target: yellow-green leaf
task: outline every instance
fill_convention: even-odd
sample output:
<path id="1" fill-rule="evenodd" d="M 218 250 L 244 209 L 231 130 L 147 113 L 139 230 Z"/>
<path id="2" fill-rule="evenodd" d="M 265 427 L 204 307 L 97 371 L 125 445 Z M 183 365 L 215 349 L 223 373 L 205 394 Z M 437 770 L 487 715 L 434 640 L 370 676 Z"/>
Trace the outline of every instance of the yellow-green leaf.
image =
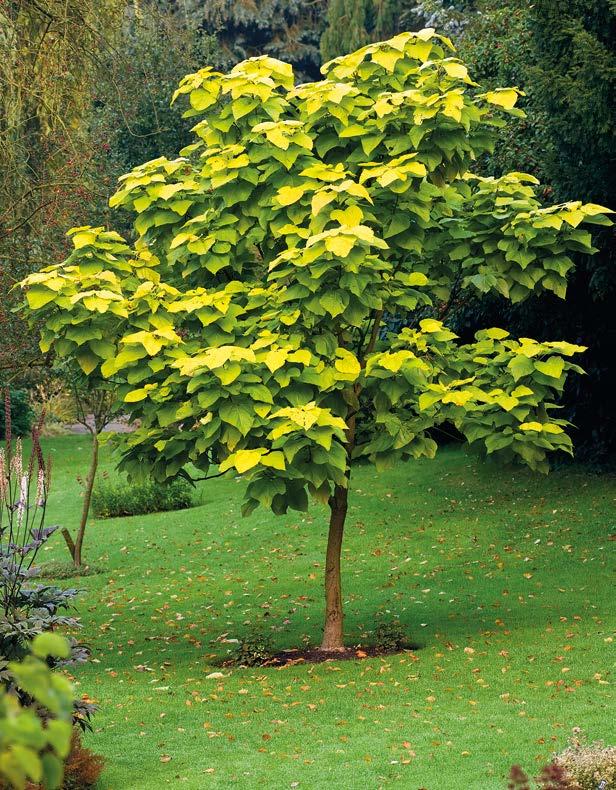
<path id="1" fill-rule="evenodd" d="M 145 399 L 148 394 L 148 389 L 144 388 L 140 388 L 130 392 L 125 396 L 124 401 L 128 403 L 138 402 Z"/>
<path id="2" fill-rule="evenodd" d="M 85 374 L 88 375 L 96 368 L 99 363 L 99 358 L 88 349 L 81 348 L 76 355 L 77 361 Z"/>
<path id="3" fill-rule="evenodd" d="M 372 61 L 378 64 L 390 72 L 394 71 L 396 63 L 401 59 L 402 53 L 393 49 L 384 49 L 385 45 L 380 45 L 381 48 L 377 49 L 372 55 Z"/>
<path id="4" fill-rule="evenodd" d="M 348 235 L 337 235 L 326 238 L 325 242 L 325 246 L 328 251 L 333 253 L 339 257 L 343 258 L 347 257 L 349 253 L 355 244 L 355 238 Z"/>
<path id="5" fill-rule="evenodd" d="M 277 202 L 282 206 L 286 206 L 291 205 L 299 200 L 303 195 L 306 187 L 300 186 L 294 187 L 288 186 L 284 186 L 278 190 L 276 197 Z"/>
<path id="6" fill-rule="evenodd" d="M 89 231 L 83 231 L 77 233 L 73 235 L 72 239 L 75 249 L 80 249 L 86 246 L 93 244 L 96 240 L 97 237 L 95 232 Z"/>
<path id="7" fill-rule="evenodd" d="M 443 61 L 442 65 L 445 71 L 449 76 L 460 79 L 465 80 L 468 78 L 468 70 L 465 65 L 459 62 L 453 61 Z"/>
<path id="8" fill-rule="evenodd" d="M 35 286 L 29 286 L 26 292 L 26 296 L 29 307 L 33 310 L 39 309 L 52 301 L 56 298 L 56 294 L 51 290 L 45 287 Z"/>
<path id="9" fill-rule="evenodd" d="M 235 453 L 234 458 L 234 463 L 235 467 L 239 473 L 244 473 L 257 465 L 266 451 L 261 448 L 250 450 L 241 450 Z"/>
<path id="10" fill-rule="evenodd" d="M 443 323 L 434 319 L 423 319 L 420 323 L 420 327 L 422 332 L 431 333 L 437 332 L 443 329 Z"/>
<path id="11" fill-rule="evenodd" d="M 518 91 L 512 88 L 503 88 L 488 92 L 484 94 L 484 98 L 490 103 L 500 106 L 506 109 L 510 109 L 514 107 L 518 98 Z"/>
<path id="12" fill-rule="evenodd" d="M 554 356 L 545 361 L 535 361 L 535 368 L 540 372 L 547 376 L 558 379 L 561 377 L 565 363 L 561 357 Z"/>
<path id="13" fill-rule="evenodd" d="M 361 366 L 354 354 L 347 350 L 339 347 L 336 351 L 336 356 L 337 358 L 334 364 L 336 370 L 348 380 L 355 380 L 361 371 Z"/>
<path id="14" fill-rule="evenodd" d="M 286 467 L 284 454 L 280 451 L 272 451 L 262 456 L 260 460 L 262 465 L 282 471 L 284 471 Z"/>

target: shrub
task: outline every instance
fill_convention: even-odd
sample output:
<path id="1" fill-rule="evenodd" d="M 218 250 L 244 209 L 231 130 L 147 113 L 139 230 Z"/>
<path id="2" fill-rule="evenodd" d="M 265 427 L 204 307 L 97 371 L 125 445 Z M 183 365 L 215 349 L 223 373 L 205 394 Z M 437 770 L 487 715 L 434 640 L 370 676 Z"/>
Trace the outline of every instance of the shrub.
<path id="1" fill-rule="evenodd" d="M 0 686 L 18 700 L 21 706 L 33 705 L 34 699 L 27 686 L 20 686 L 18 673 L 13 671 L 11 662 L 24 659 L 28 655 L 30 641 L 60 626 L 74 628 L 79 626 L 78 621 L 68 613 L 79 590 L 63 589 L 47 584 L 31 584 L 39 571 L 34 565 L 38 552 L 58 527 L 45 525 L 47 495 L 49 490 L 51 469 L 49 461 L 45 461 L 39 440 L 43 421 L 34 424 L 31 433 L 32 447 L 29 459 L 24 457 L 21 439 L 13 441 L 11 419 L 11 399 L 7 392 L 5 400 L 5 423 L 7 430 L 5 445 L 0 448 Z M 86 660 L 89 650 L 71 638 L 67 655 L 59 659 L 47 659 L 50 668 Z M 94 706 L 77 699 L 73 711 L 73 722 L 87 729 Z"/>
<path id="2" fill-rule="evenodd" d="M 403 649 L 407 641 L 406 633 L 401 623 L 396 620 L 385 622 L 381 622 L 376 629 L 374 635 L 375 646 L 384 652 L 394 652 Z"/>
<path id="3" fill-rule="evenodd" d="M 33 422 L 35 416 L 29 401 L 28 393 L 24 390 L 12 390 L 9 397 L 10 413 L 10 432 L 15 436 L 25 436 L 30 432 Z M 6 425 L 7 423 L 5 409 L 0 408 L 0 438 L 4 439 L 6 435 Z"/>
<path id="4" fill-rule="evenodd" d="M 576 784 L 571 784 L 563 769 L 554 763 L 550 763 L 542 769 L 541 774 L 537 777 L 536 782 L 532 786 L 538 790 L 581 790 Z M 511 769 L 507 786 L 507 790 L 531 790 L 531 780 L 525 772 L 520 766 L 514 765 Z"/>
<path id="5" fill-rule="evenodd" d="M 544 790 L 613 790 L 616 786 L 616 746 L 605 746 L 604 741 L 596 741 L 589 744 L 576 728 L 568 746 L 560 753 L 553 755 L 551 763 L 544 767 L 534 784 L 521 767 L 516 765 L 512 767 L 509 777 L 508 790 L 529 790 L 534 787 Z"/>
<path id="6" fill-rule="evenodd" d="M 92 498 L 92 505 L 95 515 L 102 518 L 141 515 L 151 513 L 179 510 L 191 507 L 193 503 L 193 488 L 186 480 L 177 479 L 167 483 L 159 483 L 151 480 L 141 484 L 132 484 L 125 481 L 106 477 L 95 487 Z"/>
<path id="7" fill-rule="evenodd" d="M 8 787 L 21 788 L 26 786 L 27 781 L 42 782 L 50 790 L 61 786 L 63 771 L 63 763 L 69 752 L 72 728 L 73 692 L 71 685 L 66 678 L 53 672 L 48 665 L 49 658 L 67 658 L 70 652 L 69 644 L 56 634 L 44 634 L 36 637 L 32 645 L 32 655 L 28 655 L 20 662 L 12 662 L 9 667 L 16 685 L 27 692 L 28 699 L 27 703 L 15 695 L 0 689 L 0 779 L 8 783 Z"/>
<path id="8" fill-rule="evenodd" d="M 602 789 L 616 788 L 616 746 L 606 746 L 603 741 L 596 741 L 588 744 L 577 728 L 566 749 L 553 757 L 554 763 L 563 769 L 572 782 L 572 785 L 580 790 L 595 790 L 604 782 Z"/>
<path id="9" fill-rule="evenodd" d="M 56 580 L 73 578 L 100 574 L 106 569 L 102 566 L 89 564 L 80 567 L 76 567 L 73 562 L 67 562 L 56 561 L 46 563 L 39 568 L 39 578 L 44 578 Z"/>
<path id="10" fill-rule="evenodd" d="M 50 483 L 51 464 L 44 459 L 39 440 L 42 424 L 41 420 L 31 428 L 32 449 L 29 459 L 24 457 L 21 439 L 12 439 L 12 400 L 7 391 L 4 406 L 4 423 L 7 429 L 5 444 L 0 451 L 0 657 L 6 660 L 22 659 L 27 653 L 27 642 L 42 632 L 52 630 L 59 625 L 74 627 L 78 625 L 76 619 L 65 614 L 77 593 L 76 589 L 63 590 L 54 586 L 29 584 L 39 571 L 34 565 L 38 552 L 58 527 L 45 525 L 47 497 Z"/>
<path id="11" fill-rule="evenodd" d="M 238 664 L 248 667 L 260 666 L 273 656 L 273 647 L 271 638 L 268 634 L 258 630 L 251 630 L 241 639 L 237 647 L 235 658 Z"/>
<path id="12" fill-rule="evenodd" d="M 64 790 L 87 790 L 94 787 L 104 768 L 104 758 L 83 745 L 81 741 L 81 736 L 78 730 L 73 728 L 70 745 L 70 750 L 64 766 L 64 774 L 60 788 Z M 25 786 L 25 790 L 48 790 L 44 785 L 28 782 Z M 0 777 L 0 790 L 8 790 L 13 786 L 4 783 Z"/>
<path id="13" fill-rule="evenodd" d="M 104 765 L 104 759 L 82 744 L 80 732 L 74 728 L 71 741 L 71 749 L 65 764 L 65 773 L 62 788 L 66 790 L 85 790 L 95 785 L 102 772 Z"/>

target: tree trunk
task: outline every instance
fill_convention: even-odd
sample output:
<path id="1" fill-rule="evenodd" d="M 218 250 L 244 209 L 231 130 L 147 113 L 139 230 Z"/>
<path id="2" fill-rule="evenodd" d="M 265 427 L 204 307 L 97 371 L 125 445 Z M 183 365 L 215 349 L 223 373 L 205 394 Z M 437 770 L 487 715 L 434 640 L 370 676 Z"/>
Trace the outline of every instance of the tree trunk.
<path id="1" fill-rule="evenodd" d="M 343 614 L 340 563 L 343 534 L 347 511 L 348 489 L 337 485 L 329 503 L 331 513 L 327 546 L 325 576 L 325 620 L 323 638 L 320 650 L 325 651 L 336 651 L 340 652 L 344 650 L 343 635 Z"/>
<path id="2" fill-rule="evenodd" d="M 325 619 L 323 637 L 320 650 L 326 652 L 341 652 L 345 650 L 343 636 L 343 612 L 341 578 L 341 550 L 348 505 L 348 487 L 350 483 L 352 458 L 355 444 L 357 414 L 361 389 L 360 383 L 356 383 L 348 394 L 353 397 L 346 400 L 350 405 L 346 421 L 346 442 L 345 446 L 347 461 L 346 487 L 336 485 L 328 503 L 331 511 L 326 556 L 325 581 Z M 360 356 L 360 365 L 364 369 L 367 357 L 375 348 L 383 315 L 383 310 L 375 311 L 369 340 L 365 350 Z M 338 343 L 343 347 L 343 340 L 339 336 Z"/>
<path id="3" fill-rule="evenodd" d="M 62 528 L 61 533 L 65 540 L 67 547 L 72 558 L 74 559 L 75 549 L 75 545 L 71 535 L 67 528 Z"/>
<path id="4" fill-rule="evenodd" d="M 81 519 L 75 542 L 73 556 L 73 560 L 76 567 L 81 567 L 82 563 L 82 549 L 86 526 L 89 513 L 91 500 L 98 464 L 98 454 L 99 448 L 98 435 L 95 431 L 92 435 L 92 452 L 90 466 L 86 482 Z"/>

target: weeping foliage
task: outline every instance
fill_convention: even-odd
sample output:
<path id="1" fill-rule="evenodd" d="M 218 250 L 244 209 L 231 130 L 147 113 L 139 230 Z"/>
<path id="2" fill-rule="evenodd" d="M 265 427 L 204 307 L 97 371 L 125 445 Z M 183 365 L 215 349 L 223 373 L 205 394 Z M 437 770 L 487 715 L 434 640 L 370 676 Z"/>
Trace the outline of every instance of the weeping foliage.
<path id="1" fill-rule="evenodd" d="M 90 106 L 90 87 L 103 53 L 111 47 L 123 4 L 118 0 L 95 3 L 78 0 L 10 0 L 0 6 L 0 192 L 0 329 L 3 339 L 0 355 L 0 377 L 33 352 L 23 325 L 10 313 L 14 303 L 9 290 L 27 272 L 50 261 L 63 245 L 58 243 L 58 223 L 65 225 L 82 188 L 84 163 L 89 160 L 86 121 Z"/>

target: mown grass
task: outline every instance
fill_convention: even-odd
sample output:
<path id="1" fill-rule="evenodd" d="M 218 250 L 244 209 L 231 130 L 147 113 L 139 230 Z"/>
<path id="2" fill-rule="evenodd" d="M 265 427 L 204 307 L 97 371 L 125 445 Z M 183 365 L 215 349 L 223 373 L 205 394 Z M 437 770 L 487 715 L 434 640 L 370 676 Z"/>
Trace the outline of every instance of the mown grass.
<path id="1" fill-rule="evenodd" d="M 428 788 L 504 788 L 509 767 L 516 762 L 534 773 L 579 725 L 592 737 L 614 742 L 613 689 L 613 544 L 608 537 L 616 532 L 616 479 L 573 467 L 544 478 L 480 464 L 457 449 L 445 449 L 436 460 L 403 465 L 382 476 L 367 466 L 355 470 L 344 553 L 344 590 L 348 643 L 367 642 L 378 615 L 399 616 L 421 651 L 376 659 L 283 668 L 223 669 L 218 665 L 232 645 L 221 640 L 237 638 L 256 624 L 272 634 L 277 649 L 318 642 L 321 624 L 325 510 L 277 518 L 261 510 L 244 520 L 240 515 L 243 481 L 220 479 L 202 485 L 200 507 L 175 513 L 91 522 L 84 555 L 104 572 L 78 579 L 83 638 L 93 648 L 93 662 L 74 671 L 79 691 L 95 697 L 101 708 L 87 743 L 107 758 L 101 789 L 148 790 L 178 785 L 188 788 Z M 81 506 L 76 476 L 85 472 L 88 454 L 86 437 L 49 438 L 55 469 L 49 523 L 74 526 Z M 59 535 L 44 554 L 44 562 L 63 561 L 66 550 Z"/>

